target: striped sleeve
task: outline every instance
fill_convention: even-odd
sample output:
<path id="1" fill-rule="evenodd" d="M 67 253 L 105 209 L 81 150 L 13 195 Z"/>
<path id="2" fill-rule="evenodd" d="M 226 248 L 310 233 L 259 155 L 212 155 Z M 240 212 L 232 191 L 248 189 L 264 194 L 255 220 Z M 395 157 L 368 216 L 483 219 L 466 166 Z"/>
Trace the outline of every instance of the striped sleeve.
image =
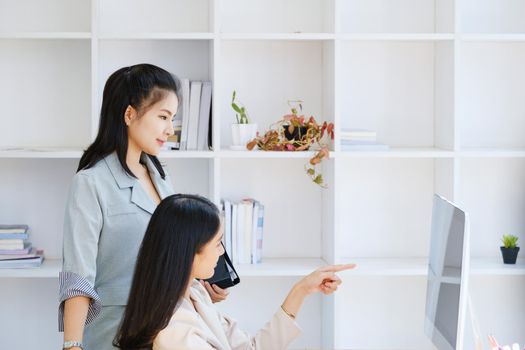
<path id="1" fill-rule="evenodd" d="M 59 308 L 59 331 L 64 332 L 64 304 L 67 299 L 78 296 L 85 296 L 91 298 L 86 321 L 86 325 L 92 322 L 97 316 L 100 313 L 102 305 L 100 298 L 89 282 L 84 278 L 73 272 L 61 272 L 59 276 L 60 291 Z"/>

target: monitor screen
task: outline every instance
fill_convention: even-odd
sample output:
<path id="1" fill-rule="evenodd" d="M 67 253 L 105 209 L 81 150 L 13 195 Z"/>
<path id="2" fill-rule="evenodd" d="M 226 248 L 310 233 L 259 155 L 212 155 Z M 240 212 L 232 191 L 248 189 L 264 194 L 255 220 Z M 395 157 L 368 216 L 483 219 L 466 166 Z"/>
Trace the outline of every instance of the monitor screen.
<path id="1" fill-rule="evenodd" d="M 466 298 L 469 259 L 468 248 L 468 218 L 466 213 L 447 200 L 435 194 L 433 204 L 429 259 L 425 319 L 425 332 L 437 349 L 442 350 L 453 350 L 461 348 L 466 308 Z"/>

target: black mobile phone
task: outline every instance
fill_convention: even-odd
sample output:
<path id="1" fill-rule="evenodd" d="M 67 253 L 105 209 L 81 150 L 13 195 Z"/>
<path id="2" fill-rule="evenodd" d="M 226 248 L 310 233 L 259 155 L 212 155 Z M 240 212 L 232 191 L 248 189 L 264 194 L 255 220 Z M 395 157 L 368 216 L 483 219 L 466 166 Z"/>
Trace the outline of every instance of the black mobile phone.
<path id="1" fill-rule="evenodd" d="M 219 258 L 214 274 L 211 278 L 204 280 L 211 284 L 215 284 L 221 288 L 225 289 L 233 286 L 239 283 L 240 279 L 228 255 L 225 250 L 223 255 L 219 257 Z"/>

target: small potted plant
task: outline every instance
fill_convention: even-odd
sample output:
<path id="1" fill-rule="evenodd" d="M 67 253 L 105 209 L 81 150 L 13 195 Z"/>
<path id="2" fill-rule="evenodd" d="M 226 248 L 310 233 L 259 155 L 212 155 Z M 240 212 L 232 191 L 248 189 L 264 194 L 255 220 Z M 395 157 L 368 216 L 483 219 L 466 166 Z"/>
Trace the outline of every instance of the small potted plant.
<path id="1" fill-rule="evenodd" d="M 515 264 L 516 262 L 518 253 L 520 248 L 517 245 L 518 237 L 514 235 L 503 235 L 502 240 L 503 244 L 504 245 L 500 247 L 504 263 L 507 264 Z"/>
<path id="2" fill-rule="evenodd" d="M 236 113 L 236 123 L 231 124 L 232 135 L 232 139 L 233 145 L 229 148 L 236 150 L 246 150 L 246 146 L 252 139 L 256 137 L 257 133 L 257 124 L 250 123 L 247 112 L 245 106 L 235 101 L 236 99 L 236 92 L 234 89 L 232 96 L 231 107 Z"/>
<path id="3" fill-rule="evenodd" d="M 322 175 L 317 169 L 322 160 L 329 157 L 329 152 L 328 145 L 324 142 L 324 138 L 334 139 L 334 124 L 325 122 L 319 124 L 312 115 L 307 121 L 304 115 L 299 115 L 299 111 L 302 111 L 302 101 L 287 101 L 291 109 L 291 114 L 287 114 L 275 123 L 271 125 L 264 135 L 259 135 L 248 143 L 247 148 L 251 150 L 256 146 L 265 151 L 308 151 L 311 147 L 317 150 L 309 162 L 309 166 L 305 167 L 306 174 L 311 178 L 314 183 L 324 188 L 327 188 Z"/>

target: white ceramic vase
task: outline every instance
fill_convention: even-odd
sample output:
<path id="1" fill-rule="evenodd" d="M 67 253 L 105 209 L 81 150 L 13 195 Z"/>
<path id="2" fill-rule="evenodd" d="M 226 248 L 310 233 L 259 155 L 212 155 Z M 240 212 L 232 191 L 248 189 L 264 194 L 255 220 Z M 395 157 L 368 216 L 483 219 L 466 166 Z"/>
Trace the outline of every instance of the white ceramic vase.
<path id="1" fill-rule="evenodd" d="M 231 124 L 232 136 L 232 142 L 233 144 L 231 148 L 233 149 L 246 150 L 246 145 L 257 136 L 257 124 L 240 124 L 234 123 L 236 124 Z"/>

